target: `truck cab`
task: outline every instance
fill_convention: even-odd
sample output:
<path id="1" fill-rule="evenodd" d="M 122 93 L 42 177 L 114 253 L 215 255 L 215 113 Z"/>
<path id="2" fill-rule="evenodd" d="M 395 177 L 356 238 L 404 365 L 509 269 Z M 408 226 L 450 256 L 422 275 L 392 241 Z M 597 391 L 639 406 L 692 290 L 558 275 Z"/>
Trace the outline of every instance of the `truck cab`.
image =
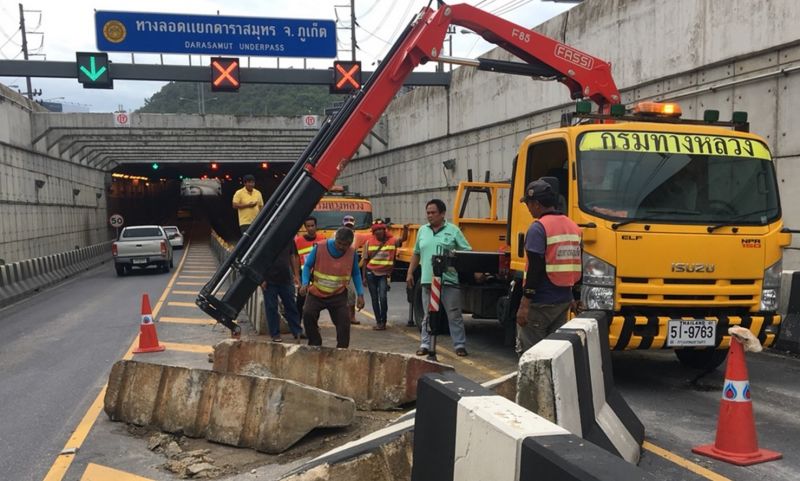
<path id="1" fill-rule="evenodd" d="M 343 218 L 348 215 L 354 218 L 354 229 L 356 236 L 356 247 L 360 247 L 366 239 L 370 236 L 373 219 L 372 205 L 369 199 L 359 194 L 348 193 L 343 189 L 335 186 L 321 198 L 311 215 L 317 219 L 317 232 L 325 239 L 333 238 L 336 230 L 343 226 Z M 301 234 L 306 231 L 302 229 L 297 233 Z"/>
<path id="2" fill-rule="evenodd" d="M 730 129 L 694 121 L 681 124 L 675 116 L 656 118 L 641 117 L 603 123 L 579 124 L 531 134 L 523 140 L 516 158 L 509 216 L 511 269 L 519 275 L 525 270 L 524 234 L 533 220 L 524 205 L 514 201 L 530 181 L 545 176 L 555 177 L 566 206 L 566 214 L 583 229 L 583 265 L 581 299 L 586 309 L 606 311 L 609 315 L 610 346 L 615 350 L 675 348 L 680 360 L 694 366 L 721 362 L 730 342 L 727 328 L 736 324 L 751 330 L 765 347 L 773 344 L 781 319 L 777 312 L 780 285 L 782 248 L 791 242 L 790 234 L 784 231 L 774 165 L 766 141 L 742 128 Z"/>

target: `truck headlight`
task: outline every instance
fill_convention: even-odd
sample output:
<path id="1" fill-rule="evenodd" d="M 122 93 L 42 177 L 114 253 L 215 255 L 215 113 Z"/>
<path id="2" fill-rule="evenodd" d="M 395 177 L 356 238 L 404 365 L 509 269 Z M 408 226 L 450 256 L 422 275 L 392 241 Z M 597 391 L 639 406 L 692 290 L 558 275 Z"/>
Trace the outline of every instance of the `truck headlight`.
<path id="1" fill-rule="evenodd" d="M 780 295 L 780 291 L 782 268 L 782 260 L 780 260 L 765 270 L 762 287 L 760 310 L 765 311 L 777 311 Z"/>
<path id="2" fill-rule="evenodd" d="M 614 304 L 614 289 L 607 287 L 600 287 L 583 285 L 581 289 L 581 301 L 586 308 L 590 310 L 613 310 Z"/>
<path id="3" fill-rule="evenodd" d="M 614 302 L 615 268 L 614 266 L 598 258 L 583 252 L 583 260 L 581 298 L 582 302 L 587 309 L 596 310 L 613 310 Z"/>

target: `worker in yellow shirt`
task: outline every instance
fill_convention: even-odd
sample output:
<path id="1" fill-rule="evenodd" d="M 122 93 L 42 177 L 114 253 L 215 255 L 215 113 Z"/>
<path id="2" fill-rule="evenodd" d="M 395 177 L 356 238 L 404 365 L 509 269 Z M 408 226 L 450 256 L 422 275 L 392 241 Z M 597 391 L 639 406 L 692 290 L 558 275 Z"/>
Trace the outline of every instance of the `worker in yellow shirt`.
<path id="1" fill-rule="evenodd" d="M 242 235 L 247 230 L 264 204 L 261 193 L 255 187 L 255 179 L 253 175 L 248 174 L 243 177 L 244 187 L 236 191 L 233 197 L 232 204 L 233 208 L 237 209 L 240 228 Z"/>

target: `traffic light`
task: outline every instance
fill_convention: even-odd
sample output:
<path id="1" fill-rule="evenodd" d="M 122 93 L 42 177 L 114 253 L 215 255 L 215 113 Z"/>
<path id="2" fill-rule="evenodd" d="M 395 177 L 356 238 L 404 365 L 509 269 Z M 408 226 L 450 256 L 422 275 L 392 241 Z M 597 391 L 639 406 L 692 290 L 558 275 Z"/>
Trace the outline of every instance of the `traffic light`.
<path id="1" fill-rule="evenodd" d="M 113 80 L 110 74 L 110 65 L 107 53 L 76 52 L 77 79 L 85 88 L 108 89 L 113 89 Z"/>
<path id="2" fill-rule="evenodd" d="M 334 61 L 333 72 L 333 80 L 329 92 L 333 94 L 348 94 L 361 88 L 361 61 Z"/>
<path id="3" fill-rule="evenodd" d="M 159 166 L 159 164 L 154 162 L 154 163 L 151 164 L 152 169 L 154 170 L 158 170 Z"/>
<path id="4" fill-rule="evenodd" d="M 218 163 L 214 162 L 210 164 L 210 166 L 212 170 L 217 170 L 219 166 L 218 167 Z"/>
<path id="5" fill-rule="evenodd" d="M 238 92 L 240 86 L 239 73 L 239 58 L 211 57 L 212 91 Z"/>
<path id="6" fill-rule="evenodd" d="M 261 168 L 267 170 L 269 166 L 267 162 L 262 162 L 261 164 Z"/>

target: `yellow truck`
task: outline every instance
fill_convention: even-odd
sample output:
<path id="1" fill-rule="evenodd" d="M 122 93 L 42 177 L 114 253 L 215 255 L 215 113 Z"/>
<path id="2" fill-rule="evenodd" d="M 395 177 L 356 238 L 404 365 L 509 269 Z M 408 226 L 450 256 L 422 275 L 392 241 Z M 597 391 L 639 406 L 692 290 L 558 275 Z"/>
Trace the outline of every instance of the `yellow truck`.
<path id="1" fill-rule="evenodd" d="M 581 300 L 585 309 L 607 312 L 611 349 L 674 349 L 681 363 L 698 368 L 716 367 L 724 360 L 730 341 L 728 327 L 736 325 L 748 328 L 766 347 L 773 344 L 782 319 L 777 312 L 780 289 L 782 248 L 790 244 L 792 235 L 784 228 L 774 165 L 766 141 L 749 131 L 745 113 L 735 112 L 731 121 L 719 122 L 717 111 L 706 111 L 704 120 L 683 120 L 677 104 L 646 103 L 629 112 L 616 109 L 614 114 L 591 114 L 579 101 L 576 113 L 565 117 L 560 128 L 534 133 L 524 138 L 514 163 L 511 192 L 508 198 L 507 253 L 497 254 L 498 246 L 488 245 L 485 252 L 454 252 L 448 260 L 460 273 L 465 310 L 486 315 L 495 293 L 474 280 L 474 274 L 486 272 L 498 280 L 509 279 L 507 290 L 494 307 L 510 342 L 515 331 L 514 315 L 518 305 L 525 262 L 524 236 L 533 219 L 518 198 L 528 182 L 546 176 L 558 189 L 565 213 L 582 228 L 583 261 Z M 511 274 L 502 273 L 503 262 L 491 259 L 506 256 Z"/>
<path id="2" fill-rule="evenodd" d="M 317 230 L 323 238 L 331 238 L 337 229 L 343 226 L 343 217 L 349 215 L 354 218 L 356 235 L 357 239 L 364 239 L 372 233 L 370 229 L 373 219 L 373 208 L 369 199 L 359 194 L 349 193 L 342 188 L 335 186 L 321 198 L 311 215 L 317 219 Z M 300 229 L 299 234 L 305 232 L 304 228 Z"/>

